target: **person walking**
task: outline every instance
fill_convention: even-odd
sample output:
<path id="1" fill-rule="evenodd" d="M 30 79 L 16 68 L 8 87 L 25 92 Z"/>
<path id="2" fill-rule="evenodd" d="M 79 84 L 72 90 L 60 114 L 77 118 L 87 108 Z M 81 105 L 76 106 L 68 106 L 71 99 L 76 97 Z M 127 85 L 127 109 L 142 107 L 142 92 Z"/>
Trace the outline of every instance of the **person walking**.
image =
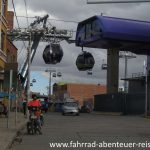
<path id="1" fill-rule="evenodd" d="M 23 100 L 23 105 L 22 103 L 23 107 L 23 111 L 25 118 L 27 115 L 27 99 L 25 97 Z"/>

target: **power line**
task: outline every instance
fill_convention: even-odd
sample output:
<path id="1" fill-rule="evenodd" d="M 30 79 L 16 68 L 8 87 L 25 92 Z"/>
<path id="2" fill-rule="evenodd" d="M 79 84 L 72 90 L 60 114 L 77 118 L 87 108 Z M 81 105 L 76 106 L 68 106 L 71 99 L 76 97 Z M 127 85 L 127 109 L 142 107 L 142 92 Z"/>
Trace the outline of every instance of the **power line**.
<path id="1" fill-rule="evenodd" d="M 16 17 L 25 18 L 34 18 L 35 20 L 36 16 L 32 17 L 26 16 L 18 16 Z"/>
<path id="2" fill-rule="evenodd" d="M 27 7 L 26 0 L 24 0 L 26 13 L 27 25 L 28 27 L 29 25 L 28 16 Z"/>
<path id="3" fill-rule="evenodd" d="M 63 22 L 67 22 L 76 23 L 80 23 L 76 21 L 65 20 L 57 19 L 47 19 L 50 20 L 59 21 Z"/>
<path id="4" fill-rule="evenodd" d="M 17 22 L 18 28 L 20 28 L 18 19 L 16 13 L 15 4 L 14 6 L 14 1 L 12 0 L 12 3 L 14 11 L 15 17 Z"/>
<path id="5" fill-rule="evenodd" d="M 57 19 L 47 19 L 50 20 L 59 21 L 63 22 L 67 22 L 76 23 L 80 23 L 77 21 L 69 20 Z M 25 16 L 18 16 L 16 17 L 29 18 L 37 18 L 35 17 L 31 17 L 27 16 L 29 17 Z"/>

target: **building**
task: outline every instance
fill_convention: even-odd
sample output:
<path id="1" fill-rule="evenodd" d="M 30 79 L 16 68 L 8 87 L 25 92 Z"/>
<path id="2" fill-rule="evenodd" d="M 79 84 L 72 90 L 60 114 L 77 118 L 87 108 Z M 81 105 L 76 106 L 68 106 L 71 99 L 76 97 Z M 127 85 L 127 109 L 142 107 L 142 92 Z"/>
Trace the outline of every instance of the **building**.
<path id="1" fill-rule="evenodd" d="M 7 36 L 6 41 L 6 61 L 4 71 L 4 90 L 7 91 L 8 91 L 9 87 L 9 80 L 10 76 L 8 75 L 11 73 L 9 73 L 11 69 L 13 72 L 13 78 L 12 82 L 13 80 L 12 85 L 15 90 L 17 87 L 17 74 L 18 70 L 17 55 L 17 49 L 14 45 L 8 38 Z M 7 11 L 7 15 L 6 19 L 7 17 L 8 30 L 12 30 L 13 29 L 14 17 L 14 13 L 11 11 Z"/>
<path id="2" fill-rule="evenodd" d="M 123 79 L 128 81 L 128 93 L 133 94 L 145 94 L 146 84 L 145 85 L 146 80 L 145 75 L 141 73 L 139 73 L 132 75 L 132 77 L 130 78 Z M 149 83 L 150 79 L 150 75 L 148 75 L 147 78 L 147 89 L 148 91 L 146 92 L 150 93 L 150 81 Z"/>
<path id="3" fill-rule="evenodd" d="M 94 100 L 94 95 L 98 94 L 102 94 L 106 93 L 106 86 L 104 85 L 99 85 L 101 84 L 96 85 L 92 84 L 72 84 L 74 83 L 61 84 L 57 83 L 59 84 L 54 84 L 53 87 L 53 93 L 55 96 L 56 100 L 59 99 L 59 100 L 63 100 L 65 98 L 69 97 L 73 98 L 79 102 L 81 106 L 85 104 L 83 103 L 90 102 L 93 104 Z"/>
<path id="4" fill-rule="evenodd" d="M 3 91 L 4 73 L 3 75 L 5 66 L 7 59 L 6 53 L 7 47 L 6 49 L 7 41 L 7 14 L 8 4 L 8 0 L 1 0 L 0 3 L 0 13 L 1 11 L 0 20 L 1 20 L 0 25 L 0 35 L 1 33 L 0 40 L 0 91 Z"/>
<path id="5" fill-rule="evenodd" d="M 0 3 L 0 10 L 1 14 L 0 19 L 1 20 L 0 25 L 0 35 L 1 33 L 0 40 L 0 92 L 8 92 L 9 88 L 9 72 L 12 68 L 13 72 L 13 87 L 15 87 L 16 89 L 17 83 L 17 73 L 18 69 L 17 58 L 17 49 L 13 44 L 8 38 L 7 35 L 7 31 L 13 29 L 14 17 L 14 13 L 10 11 L 8 11 L 8 0 L 1 0 Z"/>
<path id="6" fill-rule="evenodd" d="M 135 73 L 129 78 L 121 79 L 128 82 L 128 90 L 127 92 L 113 93 L 97 95 L 95 97 L 94 105 L 94 109 L 95 111 L 108 112 L 118 112 L 124 114 L 124 115 L 129 114 L 127 115 L 132 114 L 136 115 L 139 114 L 146 114 L 150 115 L 150 75 L 145 76 L 145 74 L 141 73 Z M 147 84 L 145 84 L 146 82 L 147 80 Z"/>

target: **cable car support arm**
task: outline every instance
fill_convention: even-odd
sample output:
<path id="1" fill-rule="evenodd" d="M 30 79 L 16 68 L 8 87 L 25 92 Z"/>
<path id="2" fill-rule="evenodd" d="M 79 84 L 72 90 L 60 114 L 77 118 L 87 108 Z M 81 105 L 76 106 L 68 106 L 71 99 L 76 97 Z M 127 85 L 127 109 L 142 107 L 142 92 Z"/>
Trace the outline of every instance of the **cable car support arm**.
<path id="1" fill-rule="evenodd" d="M 31 34 L 31 40 L 32 44 L 31 49 L 31 64 L 32 62 L 34 57 L 38 46 L 39 44 L 39 42 L 50 42 L 54 40 L 55 37 L 57 40 L 58 41 L 67 40 L 72 37 L 73 33 L 72 31 L 56 29 L 55 27 L 48 27 L 46 26 L 47 20 L 49 16 L 47 15 L 43 17 L 38 17 L 33 23 L 32 22 L 28 28 L 21 28 L 15 29 L 8 31 L 7 32 L 8 37 L 12 42 L 15 41 L 29 41 Z M 28 66 L 28 58 L 26 58 L 26 59 L 20 71 L 19 71 L 22 76 L 26 79 L 28 72 L 27 74 Z M 41 23 L 43 23 L 42 27 L 38 27 L 38 25 Z M 55 33 L 54 31 L 55 28 Z"/>

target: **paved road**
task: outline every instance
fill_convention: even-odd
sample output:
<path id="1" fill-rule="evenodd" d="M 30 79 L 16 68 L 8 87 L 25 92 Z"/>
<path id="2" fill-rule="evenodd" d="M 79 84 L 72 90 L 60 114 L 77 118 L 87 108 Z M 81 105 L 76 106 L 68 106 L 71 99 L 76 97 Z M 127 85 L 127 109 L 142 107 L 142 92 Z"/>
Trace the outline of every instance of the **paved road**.
<path id="1" fill-rule="evenodd" d="M 124 142 L 126 143 L 133 142 L 136 144 L 140 142 L 144 142 L 144 145 L 140 145 L 140 147 L 145 146 L 140 149 L 146 149 L 146 147 L 150 146 L 150 119 L 143 118 L 138 116 L 114 116 L 91 114 L 82 114 L 79 116 L 63 116 L 59 113 L 49 113 L 45 115 L 45 124 L 43 128 L 43 135 L 23 135 L 23 139 L 21 144 L 15 143 L 11 150 L 51 150 L 49 149 L 56 150 L 64 150 L 71 149 L 75 150 L 82 149 L 82 150 L 87 149 L 94 149 L 98 150 L 100 149 L 105 149 L 101 147 L 106 145 L 101 145 L 101 143 L 118 142 L 122 143 Z M 89 143 L 99 144 L 100 142 L 100 146 L 99 148 L 96 144 L 96 148 L 87 148 L 87 145 L 80 148 L 80 144 L 78 148 L 50 148 L 49 143 L 56 142 L 69 143 L 73 147 L 77 142 L 80 143 Z M 130 149 L 137 150 L 139 145 L 134 145 L 135 147 Z M 111 147 L 110 150 L 117 149 Z M 125 149 L 123 148 L 117 148 L 120 149 Z M 125 148 L 128 149 L 130 148 Z"/>

